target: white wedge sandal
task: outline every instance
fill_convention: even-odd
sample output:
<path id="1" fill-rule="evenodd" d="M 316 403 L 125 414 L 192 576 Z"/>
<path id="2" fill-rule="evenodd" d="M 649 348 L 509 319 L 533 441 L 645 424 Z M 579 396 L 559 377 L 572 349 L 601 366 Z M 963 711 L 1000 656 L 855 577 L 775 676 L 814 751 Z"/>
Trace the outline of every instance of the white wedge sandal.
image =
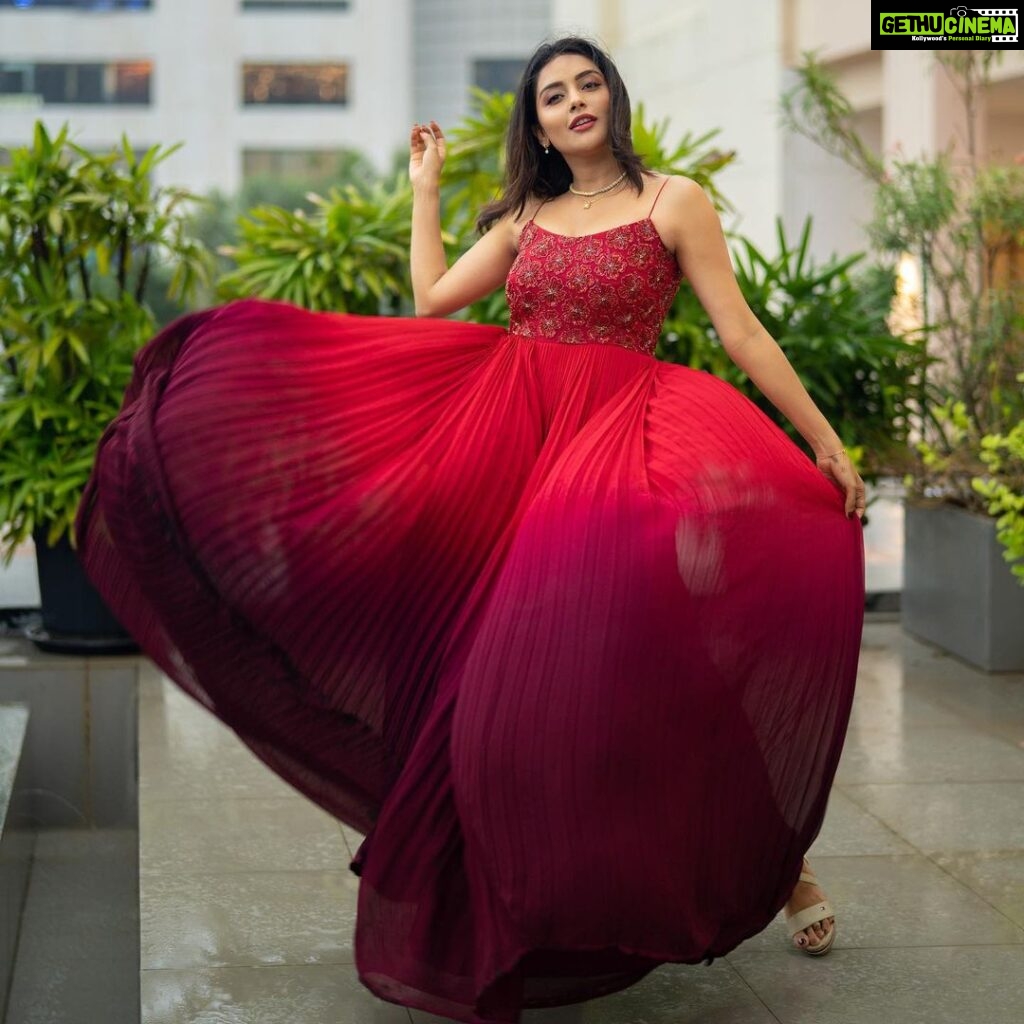
<path id="1" fill-rule="evenodd" d="M 834 941 L 836 932 L 835 915 L 830 902 L 826 899 L 785 918 L 791 939 L 798 933 L 817 923 L 833 917 L 833 924 L 823 940 L 816 945 L 800 947 L 804 953 L 813 956 L 820 956 L 828 953 Z M 800 872 L 798 880 L 818 885 L 818 880 L 810 868 L 809 862 L 804 859 L 807 870 Z"/>

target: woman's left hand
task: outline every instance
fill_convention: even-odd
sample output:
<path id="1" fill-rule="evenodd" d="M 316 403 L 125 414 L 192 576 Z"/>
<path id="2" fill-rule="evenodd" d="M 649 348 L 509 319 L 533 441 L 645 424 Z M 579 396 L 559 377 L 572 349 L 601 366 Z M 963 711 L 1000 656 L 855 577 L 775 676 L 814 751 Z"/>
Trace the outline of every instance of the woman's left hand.
<path id="1" fill-rule="evenodd" d="M 816 460 L 817 466 L 825 476 L 834 481 L 845 493 L 845 505 L 844 510 L 847 517 L 855 513 L 860 519 L 864 516 L 866 503 L 864 482 L 853 466 L 847 454 L 844 450 L 837 453 L 818 456 Z"/>

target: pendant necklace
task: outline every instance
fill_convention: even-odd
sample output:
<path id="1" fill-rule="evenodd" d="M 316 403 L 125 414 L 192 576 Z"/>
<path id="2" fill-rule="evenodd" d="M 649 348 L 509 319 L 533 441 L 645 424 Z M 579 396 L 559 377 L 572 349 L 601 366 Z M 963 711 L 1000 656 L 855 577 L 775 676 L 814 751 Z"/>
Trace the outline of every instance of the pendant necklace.
<path id="1" fill-rule="evenodd" d="M 608 185 L 596 190 L 590 191 L 577 190 L 571 183 L 568 190 L 574 195 L 585 198 L 583 209 L 589 209 L 597 199 L 593 198 L 608 192 L 622 182 L 626 178 L 626 173 L 624 170 L 617 179 Z"/>

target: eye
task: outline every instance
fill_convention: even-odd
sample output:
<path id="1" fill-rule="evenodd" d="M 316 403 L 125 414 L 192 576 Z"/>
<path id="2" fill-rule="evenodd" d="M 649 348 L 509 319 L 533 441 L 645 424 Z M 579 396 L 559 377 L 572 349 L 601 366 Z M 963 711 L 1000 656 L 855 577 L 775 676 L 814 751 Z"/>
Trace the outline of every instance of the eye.
<path id="1" fill-rule="evenodd" d="M 587 88 L 591 86 L 595 87 L 595 88 L 599 87 L 600 83 L 596 80 L 589 80 L 584 84 L 583 88 Z"/>
<path id="2" fill-rule="evenodd" d="M 552 94 L 549 94 L 545 102 L 545 105 L 550 105 L 554 102 L 561 98 L 561 94 L 556 93 Z"/>

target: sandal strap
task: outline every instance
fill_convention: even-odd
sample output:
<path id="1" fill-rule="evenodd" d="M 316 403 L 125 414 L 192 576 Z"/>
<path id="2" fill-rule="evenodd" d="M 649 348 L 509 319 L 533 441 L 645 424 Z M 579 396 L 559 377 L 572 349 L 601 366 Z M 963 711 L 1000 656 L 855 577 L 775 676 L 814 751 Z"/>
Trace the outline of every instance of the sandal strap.
<path id="1" fill-rule="evenodd" d="M 829 901 L 825 900 L 796 913 L 785 920 L 791 937 L 812 925 L 823 921 L 830 917 L 835 917 L 834 911 Z"/>
<path id="2" fill-rule="evenodd" d="M 807 882 L 813 884 L 817 884 L 818 880 L 816 876 L 811 872 L 801 872 L 799 876 L 799 881 Z"/>

